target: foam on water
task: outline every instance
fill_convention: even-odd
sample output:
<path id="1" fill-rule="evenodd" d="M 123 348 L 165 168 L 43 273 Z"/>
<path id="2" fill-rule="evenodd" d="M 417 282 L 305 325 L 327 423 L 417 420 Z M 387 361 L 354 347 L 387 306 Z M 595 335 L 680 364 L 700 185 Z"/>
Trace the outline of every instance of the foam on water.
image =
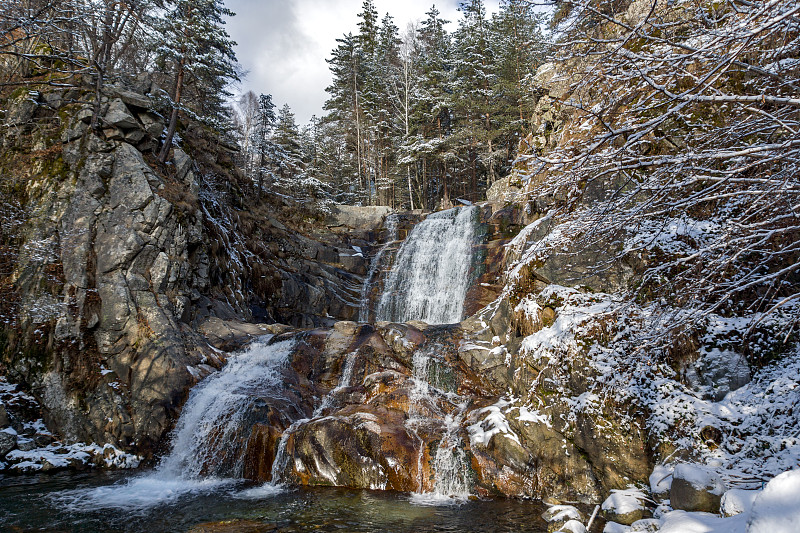
<path id="1" fill-rule="evenodd" d="M 243 419 L 259 396 L 279 393 L 282 386 L 280 369 L 287 363 L 294 341 L 286 341 L 269 344 L 270 337 L 265 337 L 242 352 L 231 356 L 222 370 L 209 376 L 193 388 L 173 433 L 171 451 L 154 471 L 110 486 L 67 491 L 54 495 L 53 499 L 71 509 L 80 510 L 111 508 L 134 511 L 174 502 L 183 497 L 222 491 L 244 498 L 260 498 L 275 494 L 284 489 L 269 483 L 260 487 L 241 489 L 241 440 L 236 438 L 243 427 Z M 229 458 L 220 462 L 219 457 Z"/>
<path id="2" fill-rule="evenodd" d="M 393 267 L 386 280 L 383 293 L 376 312 L 377 319 L 398 322 L 421 320 L 431 324 L 445 324 L 458 322 L 462 319 L 465 296 L 470 283 L 469 275 L 473 254 L 477 207 L 459 207 L 429 215 L 425 220 L 416 225 L 399 250 Z"/>

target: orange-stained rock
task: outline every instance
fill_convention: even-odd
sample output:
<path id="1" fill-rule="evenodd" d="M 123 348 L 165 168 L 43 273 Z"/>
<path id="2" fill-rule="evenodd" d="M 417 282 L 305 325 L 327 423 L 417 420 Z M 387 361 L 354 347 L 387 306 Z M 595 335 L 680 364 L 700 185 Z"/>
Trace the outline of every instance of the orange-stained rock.
<path id="1" fill-rule="evenodd" d="M 280 430 L 273 426 L 257 423 L 252 428 L 246 447 L 244 461 L 244 469 L 243 474 L 244 478 L 261 482 L 267 482 L 272 480 L 272 465 L 274 461 L 276 450 L 282 434 Z"/>

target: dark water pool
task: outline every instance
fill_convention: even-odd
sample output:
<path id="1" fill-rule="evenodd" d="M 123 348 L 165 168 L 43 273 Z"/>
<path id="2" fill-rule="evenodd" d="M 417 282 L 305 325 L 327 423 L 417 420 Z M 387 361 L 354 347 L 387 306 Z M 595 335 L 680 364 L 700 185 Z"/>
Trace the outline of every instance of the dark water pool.
<path id="1" fill-rule="evenodd" d="M 0 531 L 19 532 L 160 532 L 231 533 L 328 531 L 361 532 L 547 532 L 547 527 L 540 517 L 545 507 L 537 502 L 513 500 L 477 500 L 454 504 L 417 502 L 407 494 L 384 492 L 335 489 L 279 489 L 228 482 L 175 490 L 169 484 L 145 473 L 92 472 L 31 476 L 0 476 Z"/>

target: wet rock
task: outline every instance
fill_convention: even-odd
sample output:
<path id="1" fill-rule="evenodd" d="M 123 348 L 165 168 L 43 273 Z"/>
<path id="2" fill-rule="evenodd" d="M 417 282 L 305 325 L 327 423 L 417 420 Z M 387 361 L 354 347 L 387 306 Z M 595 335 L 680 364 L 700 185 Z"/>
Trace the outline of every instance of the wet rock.
<path id="1" fill-rule="evenodd" d="M 278 530 L 277 524 L 266 523 L 252 520 L 240 519 L 234 519 L 215 522 L 210 522 L 199 524 L 188 530 L 188 533 L 270 533 Z"/>
<path id="2" fill-rule="evenodd" d="M 288 477 L 303 484 L 343 486 L 355 488 L 412 491 L 417 488 L 417 462 L 418 454 L 415 438 L 405 430 L 403 413 L 380 408 L 354 407 L 331 416 L 311 422 L 303 426 L 289 438 L 286 449 L 293 459 L 289 465 Z"/>
<path id="3" fill-rule="evenodd" d="M 203 321 L 198 325 L 198 329 L 209 341 L 215 348 L 227 351 L 233 351 L 242 347 L 252 341 L 267 334 L 279 332 L 287 327 L 282 328 L 278 325 L 252 324 L 234 320 L 225 320 L 215 317 L 209 317 Z"/>
<path id="4" fill-rule="evenodd" d="M 725 487 L 721 479 L 713 469 L 699 465 L 685 464 L 680 464 L 675 467 L 670 493 L 670 502 L 672 507 L 677 510 L 710 512 L 715 513 L 719 512 L 722 495 L 725 491 Z"/>

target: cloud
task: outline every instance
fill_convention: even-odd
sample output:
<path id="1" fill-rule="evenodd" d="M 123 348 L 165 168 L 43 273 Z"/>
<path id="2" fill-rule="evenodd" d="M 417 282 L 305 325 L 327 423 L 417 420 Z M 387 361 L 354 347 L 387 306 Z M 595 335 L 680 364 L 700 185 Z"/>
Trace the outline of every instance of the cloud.
<path id="1" fill-rule="evenodd" d="M 295 112 L 299 123 L 305 123 L 315 114 L 319 116 L 327 96 L 325 88 L 332 82 L 326 61 L 337 44 L 336 39 L 349 32 L 356 33 L 358 18 L 364 0 L 226 0 L 226 6 L 238 14 L 227 22 L 228 31 L 237 43 L 236 52 L 240 63 L 249 72 L 239 88 L 241 92 L 252 90 L 257 93 L 270 93 L 278 106 L 288 103 Z M 423 19 L 434 2 L 430 0 L 374 0 L 381 19 L 387 11 L 394 17 L 396 25 L 403 31 L 409 22 Z M 444 0 L 435 3 L 445 19 L 451 21 L 451 32 L 459 17 L 457 0 Z M 490 12 L 497 9 L 498 0 L 488 0 L 487 5 Z"/>

